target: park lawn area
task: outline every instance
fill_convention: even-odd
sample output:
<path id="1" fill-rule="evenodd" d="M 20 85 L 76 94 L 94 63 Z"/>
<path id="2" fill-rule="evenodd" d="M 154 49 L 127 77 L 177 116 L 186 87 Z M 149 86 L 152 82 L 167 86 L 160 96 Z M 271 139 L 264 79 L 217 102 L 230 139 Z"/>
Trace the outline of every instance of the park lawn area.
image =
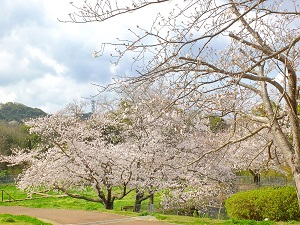
<path id="1" fill-rule="evenodd" d="M 51 223 L 49 223 L 43 222 L 35 218 L 23 215 L 16 215 L 4 214 L 0 214 L 0 224 L 3 225 L 51 225 Z"/>
<path id="2" fill-rule="evenodd" d="M 13 185 L 1 185 L 0 190 L 4 190 L 3 195 L 4 202 L 1 201 L 2 197 L 1 195 L 0 199 L 0 206 L 22 206 L 34 208 L 48 208 L 67 209 L 90 210 L 96 210 L 100 211 L 126 215 L 129 216 L 140 216 L 149 215 L 148 211 L 147 213 L 148 202 L 146 201 L 142 203 L 142 208 L 141 213 L 136 213 L 128 211 L 121 211 L 121 207 L 135 204 L 134 203 L 134 193 L 131 193 L 123 199 L 115 201 L 114 210 L 105 210 L 101 204 L 84 200 L 71 198 L 66 196 L 57 198 L 54 193 L 49 193 L 54 195 L 51 197 L 42 197 L 39 195 L 33 195 L 31 199 L 24 200 L 28 195 L 18 189 Z M 207 218 L 200 218 L 184 216 L 170 215 L 161 214 L 157 213 L 149 214 L 157 218 L 156 219 L 175 224 L 194 225 L 210 224 L 223 225 L 231 225 L 235 224 L 248 225 L 280 225 L 295 224 L 300 225 L 300 222 L 296 221 L 283 222 L 261 221 L 260 222 L 254 221 L 244 220 L 240 221 L 230 220 L 219 220 Z M 159 210 L 159 205 L 161 194 L 157 194 L 155 197 L 155 208 Z M 14 201 L 6 202 L 9 198 L 6 193 L 10 194 L 14 199 L 18 199 L 18 201 Z M 35 225 L 35 223 L 15 223 L 14 221 L 13 225 Z M 3 215 L 0 214 L 0 224 L 6 224 L 1 222 Z M 43 225 L 48 223 L 39 223 Z"/>
<path id="3" fill-rule="evenodd" d="M 2 195 L 0 198 L 0 205 L 21 206 L 36 208 L 51 208 L 72 209 L 91 210 L 112 211 L 110 210 L 106 210 L 102 204 L 94 202 L 89 202 L 85 200 L 71 198 L 67 196 L 58 198 L 54 196 L 61 195 L 57 193 L 48 193 L 54 197 L 41 197 L 41 195 L 34 194 L 31 199 L 27 199 L 27 193 L 23 192 L 18 189 L 13 185 L 0 185 L 0 191 L 4 190 L 3 196 L 4 202 L 1 201 Z M 123 206 L 134 206 L 135 193 L 131 192 L 128 196 L 120 200 L 115 200 L 114 209 L 113 211 L 119 212 Z M 157 193 L 155 204 L 155 208 L 159 208 L 160 197 L 161 195 Z M 142 211 L 146 211 L 148 208 L 148 202 L 144 201 L 142 204 Z M 19 201 L 14 201 L 6 202 L 10 199 L 9 195 L 14 199 Z M 93 197 L 93 194 L 88 195 Z M 3 194 L 0 192 L 1 195 Z"/>

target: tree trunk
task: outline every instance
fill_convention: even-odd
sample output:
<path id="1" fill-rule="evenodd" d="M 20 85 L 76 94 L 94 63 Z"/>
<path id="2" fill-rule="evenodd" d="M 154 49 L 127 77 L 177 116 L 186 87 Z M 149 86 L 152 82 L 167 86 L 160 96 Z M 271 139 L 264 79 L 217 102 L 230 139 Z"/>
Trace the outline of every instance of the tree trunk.
<path id="1" fill-rule="evenodd" d="M 296 165 L 292 168 L 293 176 L 296 188 L 298 201 L 299 205 L 300 208 L 300 161 L 296 161 L 299 163 L 297 163 L 298 165 L 293 164 Z"/>
<path id="2" fill-rule="evenodd" d="M 113 208 L 113 203 L 115 202 L 111 201 L 110 202 L 106 202 L 105 207 L 105 209 L 112 210 Z"/>
<path id="3" fill-rule="evenodd" d="M 262 81 L 261 83 L 262 91 L 262 98 L 265 108 L 267 117 L 271 125 L 271 130 L 272 134 L 284 157 L 285 161 L 291 169 L 293 174 L 294 181 L 296 186 L 298 202 L 300 208 L 300 130 L 298 118 L 297 113 L 297 104 L 296 79 L 296 73 L 289 73 L 288 86 L 289 86 L 288 93 L 289 100 L 288 101 L 289 104 L 286 105 L 286 109 L 288 113 L 288 117 L 290 125 L 291 134 L 292 142 L 288 139 L 283 130 L 283 126 L 280 126 L 279 122 L 276 118 L 276 114 L 272 106 L 270 98 L 268 92 L 266 83 Z M 260 66 L 258 72 L 262 78 L 264 74 L 263 66 Z"/>
<path id="4" fill-rule="evenodd" d="M 141 208 L 141 205 L 142 201 L 143 201 L 149 198 L 149 210 L 150 212 L 154 210 L 150 210 L 150 209 L 154 209 L 154 193 L 149 192 L 146 196 L 144 192 L 138 192 L 140 191 L 136 190 L 136 197 L 135 201 L 134 210 L 135 212 L 139 212 Z"/>
<path id="5" fill-rule="evenodd" d="M 104 203 L 105 205 L 105 209 L 112 210 L 113 208 L 114 199 L 115 199 L 112 195 L 112 191 L 111 189 L 107 189 L 107 199 Z"/>
<path id="6" fill-rule="evenodd" d="M 150 197 L 150 201 L 149 199 L 150 203 L 150 204 L 154 204 L 154 194 L 152 193 Z"/>
<path id="7" fill-rule="evenodd" d="M 259 187 L 260 185 L 260 175 L 257 171 L 249 169 L 250 174 L 251 173 L 253 177 L 253 181 L 255 185 Z"/>
<path id="8" fill-rule="evenodd" d="M 141 207 L 141 203 L 143 199 L 144 195 L 144 192 L 138 192 L 137 190 L 135 201 L 134 208 L 134 212 L 140 212 Z"/>
<path id="9" fill-rule="evenodd" d="M 149 212 L 154 212 L 154 194 L 152 193 L 149 200 Z"/>

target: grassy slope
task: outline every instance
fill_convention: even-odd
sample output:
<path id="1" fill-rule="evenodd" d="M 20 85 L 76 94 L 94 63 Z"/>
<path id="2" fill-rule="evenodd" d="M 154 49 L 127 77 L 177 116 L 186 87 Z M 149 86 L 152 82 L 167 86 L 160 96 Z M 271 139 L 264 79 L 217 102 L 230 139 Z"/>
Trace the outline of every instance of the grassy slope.
<path id="1" fill-rule="evenodd" d="M 107 211 L 101 204 L 78 199 L 73 199 L 69 197 L 65 197 L 57 198 L 53 197 L 43 198 L 39 198 L 35 199 L 35 197 L 41 197 L 37 195 L 32 195 L 33 199 L 19 201 L 7 202 L 1 202 L 2 196 L 0 196 L 0 205 L 3 206 L 7 205 L 14 206 L 23 206 L 37 208 L 58 208 L 71 209 L 92 210 Z M 262 224 L 266 225 L 271 224 L 281 225 L 292 224 L 300 224 L 300 222 L 293 221 L 276 223 L 268 221 L 263 221 L 259 222 L 253 221 L 245 221 L 223 220 L 218 220 L 206 218 L 199 218 L 182 216 L 170 215 L 164 215 L 156 213 L 153 215 L 158 219 L 173 223 L 190 225 L 203 224 L 221 224 L 225 225 L 236 224 L 243 224 L 248 225 Z M 147 207 L 148 204 L 146 200 L 142 205 L 142 209 L 143 213 L 139 214 L 132 212 L 127 212 L 121 211 L 121 207 L 134 204 L 134 192 L 128 196 L 121 200 L 117 200 L 114 206 L 114 210 L 109 212 L 128 215 L 133 216 L 146 215 Z M 24 193 L 15 188 L 15 186 L 8 185 L 4 185 L 0 186 L 0 190 L 4 190 L 8 193 L 15 199 L 24 199 L 28 196 Z M 3 199 L 8 201 L 8 197 L 4 192 Z M 156 202 L 154 207 L 159 208 L 159 202 Z M 155 198 L 159 200 L 159 196 Z M 1 222 L 1 216 L 0 219 Z"/>

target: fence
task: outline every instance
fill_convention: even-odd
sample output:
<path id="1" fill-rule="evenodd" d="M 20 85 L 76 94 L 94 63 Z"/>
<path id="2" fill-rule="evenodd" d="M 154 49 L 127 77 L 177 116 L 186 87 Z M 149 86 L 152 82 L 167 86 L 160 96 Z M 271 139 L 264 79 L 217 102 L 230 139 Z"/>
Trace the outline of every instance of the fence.
<path id="1" fill-rule="evenodd" d="M 7 201 L 15 201 L 15 199 L 8 193 L 4 190 L 1 190 L 1 200 L 2 202 Z M 5 198 L 6 196 L 6 200 Z"/>
<path id="2" fill-rule="evenodd" d="M 273 186 L 277 187 L 281 186 L 294 185 L 294 181 L 285 177 L 275 177 L 269 176 L 263 177 L 265 176 L 260 177 L 259 182 L 254 182 L 254 178 L 251 176 L 237 176 L 234 183 L 238 190 L 245 190 L 262 187 L 267 186 Z"/>
<path id="3" fill-rule="evenodd" d="M 260 178 L 260 182 L 256 183 L 254 183 L 253 178 L 252 176 L 237 176 L 234 183 L 237 185 L 241 185 L 266 186 L 280 186 L 293 185 L 293 181 L 290 180 L 285 177 L 262 177 Z M 5 175 L 0 177 L 0 184 L 11 183 L 15 183 L 15 181 L 17 177 L 17 175 Z"/>
<path id="4" fill-rule="evenodd" d="M 18 175 L 3 175 L 5 176 L 1 176 L 0 179 L 0 184 L 2 184 L 15 183 L 17 176 Z"/>

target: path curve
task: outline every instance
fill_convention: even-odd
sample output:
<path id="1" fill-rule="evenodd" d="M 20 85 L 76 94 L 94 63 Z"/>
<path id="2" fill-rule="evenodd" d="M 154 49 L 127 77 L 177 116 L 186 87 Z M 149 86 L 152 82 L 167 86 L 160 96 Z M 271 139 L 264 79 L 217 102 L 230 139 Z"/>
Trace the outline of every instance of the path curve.
<path id="1" fill-rule="evenodd" d="M 116 225 L 120 224 L 125 225 L 165 225 L 167 224 L 160 221 L 155 221 L 146 217 L 130 217 L 109 213 L 94 211 L 75 210 L 61 209 L 52 209 L 36 208 L 32 208 L 17 206 L 0 206 L 0 214 L 6 214 L 4 213 L 15 215 L 26 215 L 37 218 L 46 222 L 52 223 L 54 225 L 96 225 L 111 224 Z"/>

